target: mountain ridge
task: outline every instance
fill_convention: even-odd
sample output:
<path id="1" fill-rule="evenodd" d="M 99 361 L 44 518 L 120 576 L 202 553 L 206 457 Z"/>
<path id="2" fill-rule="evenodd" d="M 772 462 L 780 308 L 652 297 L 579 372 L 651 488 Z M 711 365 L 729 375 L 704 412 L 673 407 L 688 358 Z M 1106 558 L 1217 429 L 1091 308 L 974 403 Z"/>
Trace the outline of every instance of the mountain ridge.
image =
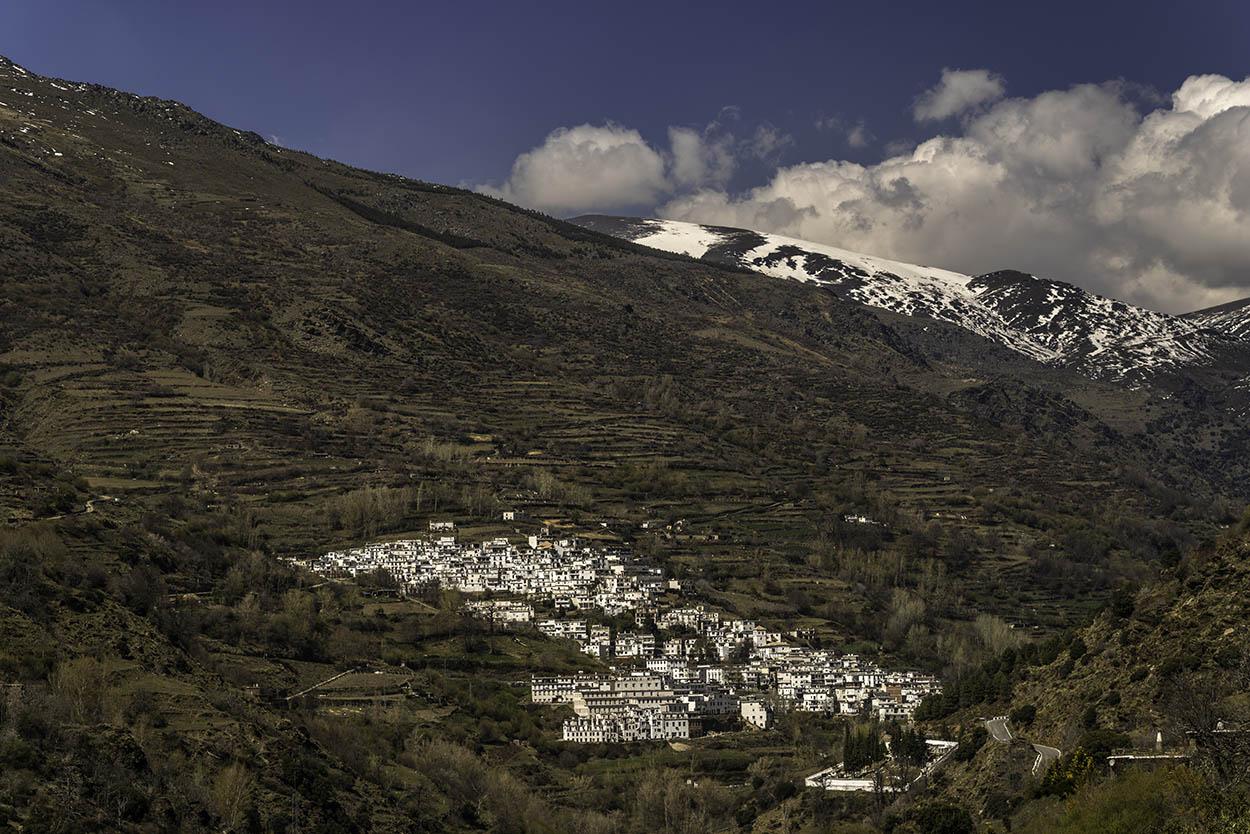
<path id="1" fill-rule="evenodd" d="M 1184 318 L 1198 322 L 1202 326 L 1207 327 L 1231 334 L 1240 338 L 1250 339 L 1250 297 L 1248 297 L 1184 314 Z"/>
<path id="2" fill-rule="evenodd" d="M 1227 367 L 1250 369 L 1250 344 L 1177 316 L 1156 312 L 1085 291 L 1076 285 L 1009 269 L 973 275 L 870 256 L 835 247 L 757 231 L 647 218 L 582 215 L 571 222 L 666 251 L 678 252 L 710 262 L 744 266 L 768 275 L 821 285 L 852 301 L 902 314 L 950 322 L 1042 363 L 1074 368 L 1088 377 L 1133 382 L 1191 367 Z"/>

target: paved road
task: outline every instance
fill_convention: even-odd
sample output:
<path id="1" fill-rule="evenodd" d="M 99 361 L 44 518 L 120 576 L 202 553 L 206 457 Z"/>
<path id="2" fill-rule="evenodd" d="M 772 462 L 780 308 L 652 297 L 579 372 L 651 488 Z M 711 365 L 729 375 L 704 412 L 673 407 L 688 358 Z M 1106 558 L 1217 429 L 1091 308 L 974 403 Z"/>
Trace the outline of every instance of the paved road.
<path id="1" fill-rule="evenodd" d="M 1032 746 L 1037 755 L 1031 770 L 1035 774 L 1042 773 L 1052 765 L 1062 754 L 1059 749 L 1045 745 L 1033 743 Z M 1006 716 L 997 716 L 986 720 L 984 724 L 991 737 L 998 742 L 1007 743 L 1014 739 Z"/>
<path id="2" fill-rule="evenodd" d="M 1011 741 L 1013 737 L 1008 724 L 1008 720 L 1006 716 L 997 716 L 985 721 L 985 726 L 992 738 L 996 741 L 1005 743 Z"/>
<path id="3" fill-rule="evenodd" d="M 1031 771 L 1035 774 L 1041 773 L 1047 769 L 1062 755 L 1060 749 L 1040 744 L 1034 743 L 1033 748 L 1038 754 Z"/>

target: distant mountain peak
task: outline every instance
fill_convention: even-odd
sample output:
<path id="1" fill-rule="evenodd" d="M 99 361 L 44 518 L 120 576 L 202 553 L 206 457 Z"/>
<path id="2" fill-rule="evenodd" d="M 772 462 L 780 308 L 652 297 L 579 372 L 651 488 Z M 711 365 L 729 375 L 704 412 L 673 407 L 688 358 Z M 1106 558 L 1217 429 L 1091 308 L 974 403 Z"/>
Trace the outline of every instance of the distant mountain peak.
<path id="1" fill-rule="evenodd" d="M 1250 340 L 1250 298 L 1244 298 L 1217 306 L 1185 314 L 1184 318 L 1201 326 L 1209 328 L 1237 337 Z"/>
<path id="2" fill-rule="evenodd" d="M 572 219 L 574 223 L 651 247 L 719 263 L 752 269 L 770 276 L 820 285 L 849 300 L 900 314 L 948 322 L 992 340 L 1042 363 L 1071 367 L 1092 378 L 1132 381 L 1189 366 L 1211 364 L 1224 351 L 1248 352 L 1250 347 L 1210 329 L 1209 322 L 1157 312 L 1094 294 L 1075 285 L 1005 268 L 977 276 L 857 253 L 829 245 L 755 231 L 667 220 L 590 215 Z M 1244 327 L 1250 331 L 1250 303 L 1242 311 Z"/>

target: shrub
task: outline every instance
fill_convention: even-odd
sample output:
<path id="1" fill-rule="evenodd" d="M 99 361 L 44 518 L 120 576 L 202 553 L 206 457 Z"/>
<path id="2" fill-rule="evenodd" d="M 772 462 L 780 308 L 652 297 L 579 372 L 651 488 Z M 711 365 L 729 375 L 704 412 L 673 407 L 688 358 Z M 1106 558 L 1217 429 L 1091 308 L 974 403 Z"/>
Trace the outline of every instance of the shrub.
<path id="1" fill-rule="evenodd" d="M 1029 725 L 1035 720 L 1037 710 L 1033 704 L 1024 704 L 1015 708 L 1010 712 L 1009 717 L 1012 723 L 1023 725 Z"/>
<path id="2" fill-rule="evenodd" d="M 1131 739 L 1123 733 L 1106 729 L 1095 729 L 1086 733 L 1081 739 L 1078 746 L 1086 751 L 1093 757 L 1100 758 L 1117 749 L 1122 749 L 1131 746 Z"/>
<path id="3" fill-rule="evenodd" d="M 952 754 L 952 758 L 957 761 L 966 762 L 972 759 L 985 743 L 988 738 L 988 731 L 980 725 L 974 727 L 961 738 L 958 745 Z"/>
<path id="4" fill-rule="evenodd" d="M 80 723 L 93 723 L 99 719 L 106 678 L 103 664 L 91 657 L 79 657 L 60 663 L 51 680 L 52 689 L 60 699 L 70 720 Z"/>
<path id="5" fill-rule="evenodd" d="M 1039 787 L 1039 792 L 1043 795 L 1065 797 L 1071 794 L 1090 777 L 1094 768 L 1094 761 L 1088 752 L 1079 747 L 1070 753 L 1062 756 L 1046 773 Z"/>
<path id="6" fill-rule="evenodd" d="M 971 816 L 965 809 L 953 804 L 942 802 L 930 802 L 915 808 L 908 813 L 907 818 L 920 834 L 974 834 L 976 828 Z"/>

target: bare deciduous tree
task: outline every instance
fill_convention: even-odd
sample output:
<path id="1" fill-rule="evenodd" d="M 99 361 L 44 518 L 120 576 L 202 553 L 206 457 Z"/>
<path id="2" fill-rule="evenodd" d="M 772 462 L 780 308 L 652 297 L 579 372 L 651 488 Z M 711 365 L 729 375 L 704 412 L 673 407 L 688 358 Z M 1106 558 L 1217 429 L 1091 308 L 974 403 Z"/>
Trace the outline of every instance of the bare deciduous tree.
<path id="1" fill-rule="evenodd" d="M 240 829 L 246 820 L 252 806 L 255 779 L 249 769 L 241 763 L 235 762 L 222 769 L 214 779 L 210 796 L 214 811 L 221 820 L 227 831 L 234 831 Z"/>

